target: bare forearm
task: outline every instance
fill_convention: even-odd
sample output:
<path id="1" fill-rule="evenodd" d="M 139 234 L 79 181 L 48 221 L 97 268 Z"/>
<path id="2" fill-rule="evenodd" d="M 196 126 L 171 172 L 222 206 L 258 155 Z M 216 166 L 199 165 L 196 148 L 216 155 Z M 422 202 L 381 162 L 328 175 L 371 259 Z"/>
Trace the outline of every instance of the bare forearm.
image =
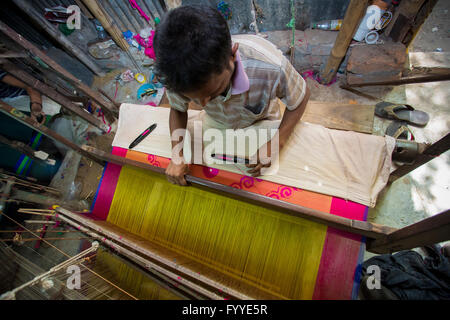
<path id="1" fill-rule="evenodd" d="M 289 138 L 295 127 L 298 123 L 302 117 L 304 113 L 310 96 L 310 92 L 308 88 L 306 90 L 305 96 L 303 100 L 299 106 L 295 109 L 291 111 L 289 110 L 285 110 L 279 129 L 279 146 L 281 150 Z"/>
<path id="2" fill-rule="evenodd" d="M 188 117 L 187 112 L 181 112 L 171 108 L 170 112 L 169 121 L 169 125 L 171 134 L 171 138 L 175 130 L 180 129 L 186 130 Z M 183 132 L 184 133 L 179 135 L 178 139 L 174 140 L 172 140 L 172 150 L 174 149 L 177 144 L 184 140 L 185 133 Z M 183 154 L 182 148 L 179 154 L 179 156 L 180 156 L 184 155 Z M 173 154 L 172 157 L 174 156 Z"/>
<path id="3" fill-rule="evenodd" d="M 2 81 L 8 85 L 16 87 L 21 88 L 27 91 L 27 93 L 30 97 L 30 101 L 33 102 L 37 103 L 42 104 L 42 99 L 40 93 L 31 87 L 14 77 L 8 74 L 3 77 Z"/>

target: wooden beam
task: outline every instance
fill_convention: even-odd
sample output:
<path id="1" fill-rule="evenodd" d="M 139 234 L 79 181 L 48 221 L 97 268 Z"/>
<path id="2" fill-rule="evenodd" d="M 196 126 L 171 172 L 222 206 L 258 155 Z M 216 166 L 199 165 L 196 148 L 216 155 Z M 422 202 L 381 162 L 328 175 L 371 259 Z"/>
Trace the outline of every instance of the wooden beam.
<path id="1" fill-rule="evenodd" d="M 415 16 L 413 24 L 409 31 L 403 39 L 402 43 L 408 48 L 410 44 L 411 44 L 421 28 L 425 21 L 431 13 L 438 0 L 427 0 L 424 4 L 419 10 L 416 16 Z"/>
<path id="2" fill-rule="evenodd" d="M 403 165 L 391 173 L 389 178 L 389 182 L 391 183 L 402 177 L 422 165 L 441 155 L 443 153 L 450 149 L 450 133 L 449 133 L 434 144 L 427 146 L 422 153 L 418 155 L 415 161 L 411 164 L 407 165 Z"/>
<path id="3" fill-rule="evenodd" d="M 84 14 L 85 14 L 88 19 L 94 19 L 94 17 L 86 7 L 81 0 L 75 0 L 76 3 L 80 8 L 83 13 Z"/>
<path id="4" fill-rule="evenodd" d="M 71 41 L 48 21 L 44 17 L 42 14 L 37 12 L 33 7 L 31 1 L 27 0 L 13 0 L 14 3 L 23 11 L 34 21 L 42 27 L 45 31 L 49 35 L 56 41 L 76 58 L 79 60 L 97 75 L 101 77 L 105 76 L 105 74 L 97 64 L 78 47 L 74 45 Z"/>
<path id="5" fill-rule="evenodd" d="M 382 81 L 371 82 L 361 83 L 357 83 L 347 84 L 346 87 L 354 87 L 377 86 L 401 85 L 405 84 L 420 83 L 442 81 L 446 81 L 450 80 L 450 73 L 443 73 L 441 74 L 435 74 L 415 76 L 409 76 L 394 80 Z"/>
<path id="6" fill-rule="evenodd" d="M 371 252 L 380 254 L 396 252 L 397 251 L 406 250 L 450 240 L 450 209 L 443 212 L 391 233 L 385 237 L 374 240 L 368 240 L 367 242 L 366 249 Z"/>
<path id="7" fill-rule="evenodd" d="M 336 74 L 341 63 L 346 54 L 351 41 L 360 22 L 366 11 L 368 0 L 351 0 L 346 11 L 341 28 L 338 34 L 325 67 L 320 74 L 321 83 L 326 84 L 330 83 Z"/>
<path id="8" fill-rule="evenodd" d="M 71 100 L 59 93 L 51 87 L 36 79 L 23 70 L 22 70 L 9 62 L 3 62 L 2 65 L 2 69 L 6 71 L 29 86 L 35 89 L 44 95 L 59 103 L 63 107 L 105 132 L 110 132 L 110 127 L 104 123 L 99 119 L 72 102 Z"/>
<path id="9" fill-rule="evenodd" d="M 40 59 L 57 73 L 68 81 L 75 87 L 95 101 L 103 108 L 105 108 L 109 110 L 116 115 L 118 115 L 118 111 L 114 105 L 110 102 L 102 98 L 101 95 L 93 90 L 65 69 L 27 40 L 4 23 L 0 20 L 0 31 L 2 32 L 11 39 L 23 48 L 31 53 Z"/>
<path id="10" fill-rule="evenodd" d="M 47 162 L 47 161 L 37 157 L 35 154 L 36 150 L 34 150 L 28 145 L 20 141 L 10 140 L 0 134 L 0 143 L 4 144 L 16 150 L 20 153 L 38 162 L 51 164 L 51 162 Z"/>
<path id="11" fill-rule="evenodd" d="M 22 52 L 6 51 L 8 52 L 0 53 L 0 58 L 24 58 L 28 57 L 28 56 L 26 52 Z"/>
<path id="12" fill-rule="evenodd" d="M 425 0 L 402 0 L 399 5 L 396 9 L 393 16 L 392 20 L 386 28 L 384 33 L 388 36 L 392 38 L 396 42 L 402 42 L 406 35 L 413 25 L 414 19 Z"/>
<path id="13" fill-rule="evenodd" d="M 327 225 L 341 230 L 375 239 L 383 236 L 395 230 L 394 228 L 363 221 L 353 220 L 334 215 L 272 198 L 247 191 L 238 189 L 189 175 L 185 175 L 186 181 L 193 184 L 197 188 L 210 192 L 212 191 L 233 198 L 243 201 L 252 203 L 288 214 L 303 218 Z M 90 153 L 93 157 L 97 157 L 105 161 L 120 165 L 129 165 L 151 171 L 160 174 L 165 174 L 165 169 L 148 164 L 125 158 L 106 153 L 102 151 L 89 146 L 83 145 L 83 150 Z"/>
<path id="14" fill-rule="evenodd" d="M 63 144 L 69 148 L 94 161 L 101 165 L 105 164 L 91 153 L 87 152 L 76 144 L 43 125 L 34 120 L 23 113 L 0 100 L 0 111 L 9 116 L 52 139 Z"/>

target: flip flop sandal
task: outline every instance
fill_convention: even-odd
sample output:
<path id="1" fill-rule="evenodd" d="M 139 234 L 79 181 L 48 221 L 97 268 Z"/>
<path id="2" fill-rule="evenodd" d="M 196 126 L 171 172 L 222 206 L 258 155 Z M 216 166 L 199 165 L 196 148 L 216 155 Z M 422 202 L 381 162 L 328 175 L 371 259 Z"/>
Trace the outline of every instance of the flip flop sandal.
<path id="1" fill-rule="evenodd" d="M 428 123 L 429 119 L 429 115 L 423 111 L 415 110 L 412 106 L 405 104 L 394 104 L 387 102 L 381 102 L 375 105 L 375 114 L 380 117 L 390 119 L 404 121 L 417 126 L 424 126 Z"/>
<path id="2" fill-rule="evenodd" d="M 407 126 L 407 122 L 403 121 L 394 121 L 388 126 L 386 130 L 386 134 L 395 138 L 395 139 L 414 140 L 414 136 L 410 129 Z"/>

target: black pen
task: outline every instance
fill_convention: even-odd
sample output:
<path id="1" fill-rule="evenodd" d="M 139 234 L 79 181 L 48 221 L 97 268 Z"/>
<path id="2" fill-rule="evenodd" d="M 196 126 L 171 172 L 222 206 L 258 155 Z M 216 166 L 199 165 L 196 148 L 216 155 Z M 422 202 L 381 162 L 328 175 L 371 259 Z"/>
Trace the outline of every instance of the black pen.
<path id="1" fill-rule="evenodd" d="M 129 149 L 131 149 L 135 147 L 138 144 L 146 137 L 156 128 L 157 124 L 155 124 L 157 123 L 153 124 L 140 135 L 130 144 Z"/>

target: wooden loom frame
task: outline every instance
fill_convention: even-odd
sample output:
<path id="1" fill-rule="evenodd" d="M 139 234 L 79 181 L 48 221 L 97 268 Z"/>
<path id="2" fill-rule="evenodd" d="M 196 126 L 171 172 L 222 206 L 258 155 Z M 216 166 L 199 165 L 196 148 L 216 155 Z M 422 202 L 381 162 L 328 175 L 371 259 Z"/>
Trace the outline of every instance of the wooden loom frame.
<path id="1" fill-rule="evenodd" d="M 450 212 L 446 211 L 435 216 L 418 222 L 410 226 L 400 229 L 390 227 L 364 221 L 353 220 L 333 215 L 250 192 L 226 186 L 189 175 L 185 178 L 196 187 L 219 193 L 231 197 L 247 201 L 285 213 L 304 218 L 345 231 L 367 237 L 367 250 L 376 253 L 390 253 L 396 251 L 409 249 L 429 244 L 449 240 L 450 230 Z M 164 169 L 147 164 L 106 153 L 100 150 L 85 145 L 81 147 L 72 142 L 5 103 L 0 100 L 0 111 L 14 118 L 20 122 L 32 128 L 78 152 L 82 155 L 102 165 L 109 162 L 121 165 L 128 165 L 152 171 L 159 174 L 164 174 Z M 450 149 L 450 133 L 435 143 L 426 147 L 423 152 L 418 155 L 412 164 L 401 166 L 391 174 L 390 182 L 394 181 Z M 430 241 L 423 237 L 423 232 L 432 236 Z M 439 220 L 428 220 L 435 218 L 439 216 Z M 405 229 L 410 230 L 405 233 Z"/>

